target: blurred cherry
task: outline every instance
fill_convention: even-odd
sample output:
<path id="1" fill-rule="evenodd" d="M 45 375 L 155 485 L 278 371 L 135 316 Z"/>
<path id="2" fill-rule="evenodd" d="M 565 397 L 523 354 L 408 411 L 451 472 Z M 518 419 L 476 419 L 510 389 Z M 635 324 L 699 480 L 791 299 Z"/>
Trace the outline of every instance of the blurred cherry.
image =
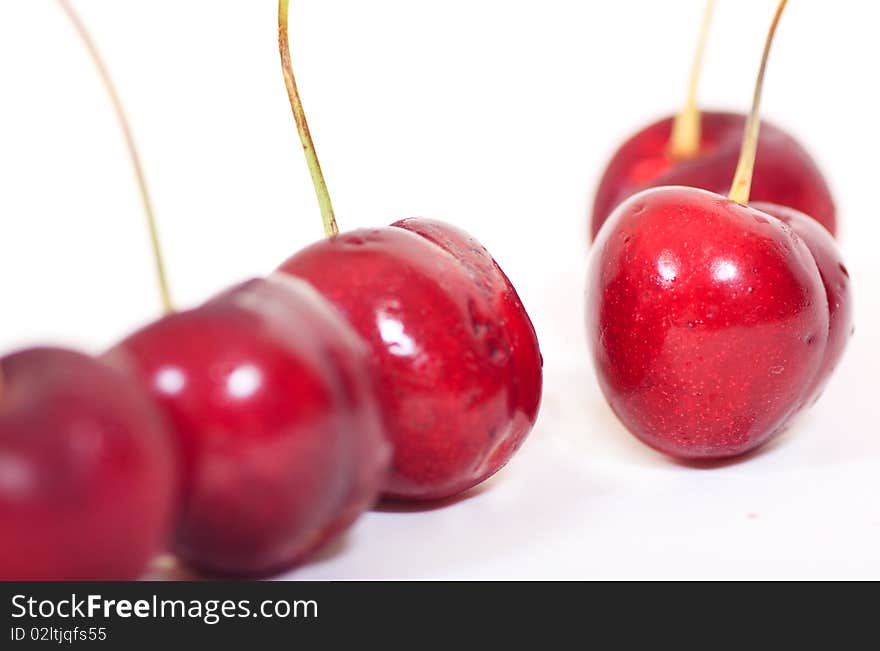
<path id="1" fill-rule="evenodd" d="M 171 314 L 128 337 L 107 354 L 108 360 L 139 377 L 163 410 L 181 446 L 184 460 L 184 498 L 174 551 L 193 567 L 215 573 L 238 575 L 261 575 L 290 568 L 347 526 L 375 501 L 386 470 L 390 450 L 382 434 L 364 345 L 336 311 L 309 286 L 292 278 L 247 281 L 191 310 Z"/>
<path id="2" fill-rule="evenodd" d="M 80 353 L 54 348 L 33 348 L 0 359 L 0 525 L 0 580 L 132 580 L 138 578 L 150 560 L 164 549 L 173 520 L 177 485 L 177 452 L 156 409 L 136 384 L 104 363 Z"/>
<path id="3" fill-rule="evenodd" d="M 102 362 L 82 354 L 55 348 L 36 348 L 15 353 L 0 360 L 0 529 L 0 578 L 26 580 L 130 580 L 138 577 L 154 555 L 166 549 L 179 489 L 177 447 L 166 430 L 166 424 L 138 384 Z M 148 225 L 155 238 L 156 231 L 144 176 L 121 102 L 106 66 L 86 28 L 67 0 L 58 0 L 95 63 L 119 119 L 141 188 Z M 160 254 L 156 248 L 157 267 L 163 301 L 171 305 Z"/>

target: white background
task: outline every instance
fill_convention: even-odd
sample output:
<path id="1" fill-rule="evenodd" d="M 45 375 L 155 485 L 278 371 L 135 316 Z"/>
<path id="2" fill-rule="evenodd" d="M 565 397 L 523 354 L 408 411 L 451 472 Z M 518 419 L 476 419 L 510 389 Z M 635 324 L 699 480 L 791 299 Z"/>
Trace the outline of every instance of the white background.
<path id="1" fill-rule="evenodd" d="M 766 81 L 764 114 L 802 138 L 830 178 L 840 208 L 841 241 L 856 290 L 856 335 L 826 396 L 783 439 L 745 460 L 711 469 L 677 465 L 639 444 L 615 421 L 597 388 L 584 344 L 582 291 L 588 205 L 603 164 L 626 135 L 646 122 L 676 110 L 682 101 L 702 0 L 593 2 L 558 0 L 294 0 L 290 24 L 294 63 L 342 229 L 379 224 L 414 215 L 440 218 L 467 228 L 487 246 L 515 283 L 536 324 L 545 357 L 545 399 L 539 424 L 520 454 L 488 485 L 439 508 L 369 513 L 342 541 L 287 578 L 880 578 L 880 433 L 876 409 L 880 353 L 879 164 L 878 8 L 872 3 L 793 0 L 782 21 Z M 275 1 L 79 0 L 76 4 L 102 48 L 130 113 L 152 187 L 177 304 L 189 306 L 236 280 L 268 272 L 296 249 L 322 236 L 321 224 L 288 107 L 277 60 Z M 159 310 L 136 187 L 109 103 L 77 38 L 52 0 L 0 0 L 0 306 L 0 350 L 49 341 L 99 351 Z M 746 110 L 774 0 L 720 1 L 705 64 L 701 97 L 706 106 Z"/>

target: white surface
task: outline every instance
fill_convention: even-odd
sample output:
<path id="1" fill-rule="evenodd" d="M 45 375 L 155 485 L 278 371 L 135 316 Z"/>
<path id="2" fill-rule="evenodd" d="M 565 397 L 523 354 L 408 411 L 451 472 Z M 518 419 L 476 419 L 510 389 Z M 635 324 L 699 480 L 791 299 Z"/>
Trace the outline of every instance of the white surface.
<path id="1" fill-rule="evenodd" d="M 783 440 L 741 462 L 707 470 L 677 465 L 643 447 L 622 429 L 601 399 L 583 343 L 581 291 L 587 207 L 601 166 L 623 137 L 649 120 L 678 108 L 703 2 L 523 0 L 298 0 L 292 4 L 292 56 L 343 229 L 418 215 L 447 219 L 468 229 L 491 250 L 517 286 L 538 328 L 546 363 L 545 400 L 539 424 L 520 454 L 488 486 L 452 504 L 426 511 L 370 513 L 336 547 L 289 578 L 613 578 L 688 577 L 880 578 L 880 434 L 876 407 L 880 354 L 880 272 L 878 203 L 880 87 L 862 72 L 880 57 L 875 31 L 880 11 L 873 3 L 792 2 L 781 24 L 767 79 L 764 114 L 800 136 L 829 175 L 840 207 L 843 247 L 856 289 L 856 336 L 826 395 Z M 110 62 L 140 142 L 166 245 L 173 288 L 180 305 L 192 304 L 239 278 L 267 272 L 297 248 L 321 236 L 321 225 L 287 106 L 277 60 L 274 2 L 79 0 L 77 4 Z M 0 212 L 3 216 L 0 350 L 46 341 L 99 350 L 159 310 L 136 190 L 110 108 L 89 61 L 51 0 L 0 0 Z M 700 93 L 706 106 L 745 109 L 774 0 L 745 3 L 720 0 Z"/>

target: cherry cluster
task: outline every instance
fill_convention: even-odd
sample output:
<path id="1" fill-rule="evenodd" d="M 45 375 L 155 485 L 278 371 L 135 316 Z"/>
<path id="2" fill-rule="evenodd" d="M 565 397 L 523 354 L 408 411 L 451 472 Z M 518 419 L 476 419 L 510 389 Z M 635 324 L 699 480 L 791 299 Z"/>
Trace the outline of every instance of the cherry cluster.
<path id="1" fill-rule="evenodd" d="M 330 237 L 295 254 L 268 277 L 244 281 L 191 310 L 170 313 L 130 335 L 97 358 L 61 349 L 29 349 L 1 359 L 0 436 L 0 577 L 7 579 L 128 579 L 138 577 L 156 554 L 168 548 L 186 564 L 209 574 L 259 576 L 291 568 L 345 529 L 380 498 L 415 501 L 447 498 L 477 485 L 499 470 L 517 450 L 536 421 L 542 388 L 542 361 L 534 328 L 512 285 L 484 247 L 466 233 L 440 221 L 408 219 L 387 226 L 338 234 L 289 63 L 286 1 L 281 0 L 279 18 L 282 63 Z"/>
<path id="2" fill-rule="evenodd" d="M 122 579 L 139 577 L 151 559 L 166 549 L 194 568 L 214 575 L 259 576 L 293 567 L 347 528 L 380 498 L 423 502 L 457 495 L 492 476 L 513 456 L 536 422 L 542 393 L 542 360 L 534 328 L 514 288 L 489 253 L 474 238 L 447 223 L 419 218 L 340 234 L 296 87 L 287 38 L 288 0 L 279 0 L 279 44 L 285 83 L 328 237 L 295 253 L 266 278 L 248 279 L 188 311 L 173 310 L 157 246 L 156 260 L 168 314 L 125 338 L 98 357 L 50 348 L 24 350 L 0 359 L 0 579 Z M 819 397 L 853 333 L 849 275 L 834 240 L 838 220 L 828 186 L 808 152 L 789 134 L 759 120 L 760 99 L 769 50 L 787 0 L 781 0 L 768 34 L 751 110 L 747 115 L 699 111 L 694 95 L 713 2 L 709 0 L 685 109 L 633 135 L 614 155 L 600 183 L 594 207 L 587 291 L 587 331 L 600 386 L 621 422 L 639 439 L 670 456 L 685 459 L 718 459 L 741 455 L 774 438 Z M 61 0 L 90 46 L 87 35 L 65 1 Z"/>

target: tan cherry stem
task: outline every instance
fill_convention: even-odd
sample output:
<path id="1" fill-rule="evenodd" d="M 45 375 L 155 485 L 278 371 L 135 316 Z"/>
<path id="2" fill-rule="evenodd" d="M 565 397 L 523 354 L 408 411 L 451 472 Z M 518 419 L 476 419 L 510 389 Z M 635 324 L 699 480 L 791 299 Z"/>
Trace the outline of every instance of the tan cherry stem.
<path id="1" fill-rule="evenodd" d="M 278 11 L 278 39 L 282 70 L 290 104 L 296 124 L 299 137 L 306 159 L 307 165 L 311 175 L 323 222 L 326 236 L 333 237 L 339 232 L 326 182 L 324 178 L 314 145 L 296 83 L 291 62 L 288 29 L 289 0 L 279 0 Z"/>
<path id="2" fill-rule="evenodd" d="M 134 137 L 121 100 L 108 69 L 92 37 L 77 13 L 67 0 L 58 0 L 59 4 L 70 20 L 90 55 L 112 103 L 115 113 L 124 136 L 126 145 L 137 180 L 150 239 L 162 305 L 165 312 L 169 313 L 175 311 L 168 282 L 158 230 L 149 189 Z"/>
<path id="3" fill-rule="evenodd" d="M 676 159 L 685 159 L 692 158 L 698 155 L 700 151 L 701 133 L 701 115 L 698 104 L 697 97 L 704 54 L 716 3 L 715 0 L 707 0 L 705 6 L 696 51 L 693 58 L 686 100 L 681 110 L 677 115 L 674 121 L 669 146 L 669 154 Z"/>
<path id="4" fill-rule="evenodd" d="M 760 106 L 766 66 L 778 23 L 787 4 L 787 0 L 780 0 L 772 23 L 768 32 L 756 82 L 751 109 L 746 122 L 741 153 L 734 177 L 729 196 L 731 200 L 744 205 L 748 203 L 749 199 L 756 157 L 760 127 Z"/>

